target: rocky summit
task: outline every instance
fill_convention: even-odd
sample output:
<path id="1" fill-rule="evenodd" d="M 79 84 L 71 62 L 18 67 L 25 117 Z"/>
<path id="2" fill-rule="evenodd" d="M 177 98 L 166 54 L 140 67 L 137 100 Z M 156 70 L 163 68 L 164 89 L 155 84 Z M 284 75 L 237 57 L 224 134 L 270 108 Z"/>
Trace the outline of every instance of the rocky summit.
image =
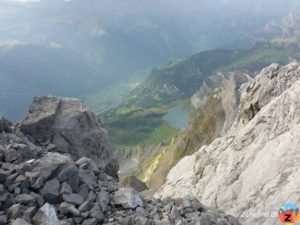
<path id="1" fill-rule="evenodd" d="M 194 196 L 208 206 L 223 210 L 239 218 L 243 225 L 252 225 L 257 224 L 266 225 L 275 224 L 277 219 L 277 213 L 283 204 L 290 202 L 300 203 L 300 197 L 299 193 L 300 187 L 300 159 L 299 155 L 300 141 L 300 63 L 292 63 L 282 67 L 277 64 L 273 64 L 265 69 L 244 87 L 241 96 L 239 111 L 236 121 L 229 131 L 223 136 L 216 139 L 209 145 L 203 146 L 195 154 L 183 158 L 170 172 L 165 183 L 156 196 L 163 198 L 170 196 L 177 197 L 188 195 Z M 259 213 L 276 216 L 246 216 L 253 214 Z"/>
<path id="2" fill-rule="evenodd" d="M 43 96 L 35 98 L 25 119 L 19 123 L 13 124 L 3 118 L 0 119 L 0 225 L 8 224 L 19 225 L 80 225 L 113 224 L 132 225 L 166 225 L 170 224 L 183 225 L 187 224 L 194 225 L 239 225 L 238 221 L 232 216 L 220 211 L 206 207 L 194 197 L 155 199 L 144 199 L 134 189 L 121 187 L 116 179 L 118 166 L 115 159 L 106 133 L 97 117 L 87 109 L 76 99 L 63 98 L 50 96 Z"/>
<path id="3" fill-rule="evenodd" d="M 52 143 L 57 147 L 60 152 L 71 154 L 76 160 L 81 156 L 86 156 L 92 158 L 99 165 L 106 167 L 108 173 L 113 176 L 117 177 L 118 168 L 117 163 L 113 156 L 112 146 L 109 141 L 107 133 L 102 126 L 96 115 L 83 106 L 81 102 L 77 99 L 53 97 L 54 96 L 42 96 L 34 98 L 29 110 L 29 113 L 20 125 L 20 131 L 29 136 L 34 143 Z"/>

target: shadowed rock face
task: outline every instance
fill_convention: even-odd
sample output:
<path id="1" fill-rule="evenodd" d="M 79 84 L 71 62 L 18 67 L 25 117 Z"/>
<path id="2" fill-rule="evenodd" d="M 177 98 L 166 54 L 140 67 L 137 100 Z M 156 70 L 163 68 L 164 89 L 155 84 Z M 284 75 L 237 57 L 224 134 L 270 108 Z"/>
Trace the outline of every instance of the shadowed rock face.
<path id="1" fill-rule="evenodd" d="M 99 166 L 105 168 L 110 175 L 117 177 L 118 166 L 113 154 L 113 150 L 108 137 L 106 130 L 104 130 L 101 123 L 94 113 L 85 108 L 79 100 L 70 98 L 65 98 L 50 96 L 41 96 L 35 98 L 29 109 L 29 113 L 23 121 L 21 122 L 20 129 L 25 135 L 29 135 L 33 142 L 38 144 L 43 143 L 53 143 L 61 153 L 69 153 L 75 160 L 83 156 L 92 158 Z"/>
<path id="2" fill-rule="evenodd" d="M 300 187 L 300 179 L 298 175 L 300 171 L 300 159 L 299 155 L 300 143 L 300 63 L 294 63 L 281 67 L 275 64 L 265 69 L 252 81 L 247 86 L 241 96 L 240 105 L 240 113 L 236 122 L 226 135 L 213 141 L 210 145 L 201 147 L 194 155 L 183 158 L 169 173 L 166 182 L 157 195 L 159 197 L 180 197 L 188 194 L 195 196 L 205 204 L 228 212 L 241 219 L 243 225 L 261 224 L 266 225 L 273 224 L 276 218 L 268 217 L 242 217 L 243 213 L 277 213 L 280 207 L 287 202 L 300 203 L 299 191 Z"/>
<path id="3" fill-rule="evenodd" d="M 11 131 L 10 126 L 12 125 L 11 122 L 0 116 L 0 133 L 5 132 L 9 132 Z"/>

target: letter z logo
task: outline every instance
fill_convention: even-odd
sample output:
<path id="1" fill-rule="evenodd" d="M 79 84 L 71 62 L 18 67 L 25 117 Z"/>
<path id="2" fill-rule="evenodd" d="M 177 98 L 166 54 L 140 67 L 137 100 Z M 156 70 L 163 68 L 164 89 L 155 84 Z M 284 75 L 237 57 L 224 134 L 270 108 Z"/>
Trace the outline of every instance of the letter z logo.
<path id="1" fill-rule="evenodd" d="M 293 215 L 289 214 L 285 214 L 285 218 L 284 221 L 287 222 L 292 222 L 291 217 Z"/>

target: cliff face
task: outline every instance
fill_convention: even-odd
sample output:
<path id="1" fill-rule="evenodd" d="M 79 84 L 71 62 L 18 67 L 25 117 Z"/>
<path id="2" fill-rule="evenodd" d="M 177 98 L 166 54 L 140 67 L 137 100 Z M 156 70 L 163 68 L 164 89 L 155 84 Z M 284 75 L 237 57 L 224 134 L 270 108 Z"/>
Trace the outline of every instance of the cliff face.
<path id="1" fill-rule="evenodd" d="M 193 195 L 210 206 L 227 211 L 240 218 L 244 225 L 262 224 L 267 225 L 274 223 L 277 218 L 265 217 L 243 217 L 243 213 L 276 213 L 285 202 L 293 202 L 300 203 L 300 179 L 298 175 L 300 171 L 300 159 L 299 155 L 300 141 L 300 64 L 293 63 L 283 67 L 274 64 L 264 69 L 244 90 L 241 97 L 240 112 L 235 123 L 225 136 L 218 138 L 209 145 L 201 148 L 193 155 L 183 158 L 169 173 L 165 184 L 156 195 L 161 197 Z"/>
<path id="2" fill-rule="evenodd" d="M 144 158 L 142 162 L 139 160 L 142 166 L 138 175 L 140 179 L 147 183 L 152 193 L 165 183 L 167 175 L 172 168 L 182 157 L 193 154 L 197 149 L 206 144 L 210 144 L 216 137 L 224 135 L 227 130 L 231 127 L 235 120 L 238 113 L 238 109 L 241 93 L 240 89 L 242 85 L 252 79 L 254 75 L 250 72 L 245 70 L 230 72 L 219 72 L 212 75 L 204 81 L 200 88 L 193 96 L 191 100 L 193 105 L 197 109 L 197 113 L 192 120 L 189 127 L 183 132 L 172 140 L 167 146 L 149 146 L 145 149 L 140 149 Z M 140 155 L 135 153 L 134 155 L 128 153 L 129 158 L 138 159 L 134 156 Z M 129 160 L 126 165 L 135 165 L 134 160 Z M 125 165 L 122 162 L 121 169 Z"/>
<path id="3" fill-rule="evenodd" d="M 157 154 L 165 147 L 163 144 L 153 145 L 139 144 L 141 145 L 131 146 L 125 146 L 120 147 L 116 150 L 117 154 L 116 155 L 118 162 L 120 166 L 119 173 L 120 178 L 123 178 L 127 176 L 133 175 L 137 175 L 143 168 L 146 164 L 148 160 L 152 158 Z"/>

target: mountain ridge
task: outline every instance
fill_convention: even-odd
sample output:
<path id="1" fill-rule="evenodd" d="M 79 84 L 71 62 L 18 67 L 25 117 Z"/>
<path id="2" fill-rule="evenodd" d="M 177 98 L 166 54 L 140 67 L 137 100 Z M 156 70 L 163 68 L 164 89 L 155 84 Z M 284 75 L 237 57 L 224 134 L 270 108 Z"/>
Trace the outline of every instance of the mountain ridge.
<path id="1" fill-rule="evenodd" d="M 277 64 L 273 64 L 265 69 L 252 81 L 248 85 L 242 94 L 240 112 L 236 122 L 226 135 L 215 140 L 210 144 L 199 149 L 197 153 L 182 159 L 170 172 L 165 183 L 157 195 L 161 197 L 171 196 L 179 196 L 187 193 L 196 196 L 207 204 L 224 210 L 228 209 L 231 213 L 241 219 L 243 225 L 258 224 L 273 224 L 276 218 L 265 217 L 261 218 L 249 217 L 242 217 L 243 213 L 275 212 L 287 201 L 299 202 L 299 180 L 296 175 L 299 171 L 299 159 L 296 155 L 298 150 L 299 112 L 299 102 L 297 97 L 299 93 L 299 63 L 292 63 L 281 67 Z M 293 157 L 292 164 L 287 158 Z"/>

